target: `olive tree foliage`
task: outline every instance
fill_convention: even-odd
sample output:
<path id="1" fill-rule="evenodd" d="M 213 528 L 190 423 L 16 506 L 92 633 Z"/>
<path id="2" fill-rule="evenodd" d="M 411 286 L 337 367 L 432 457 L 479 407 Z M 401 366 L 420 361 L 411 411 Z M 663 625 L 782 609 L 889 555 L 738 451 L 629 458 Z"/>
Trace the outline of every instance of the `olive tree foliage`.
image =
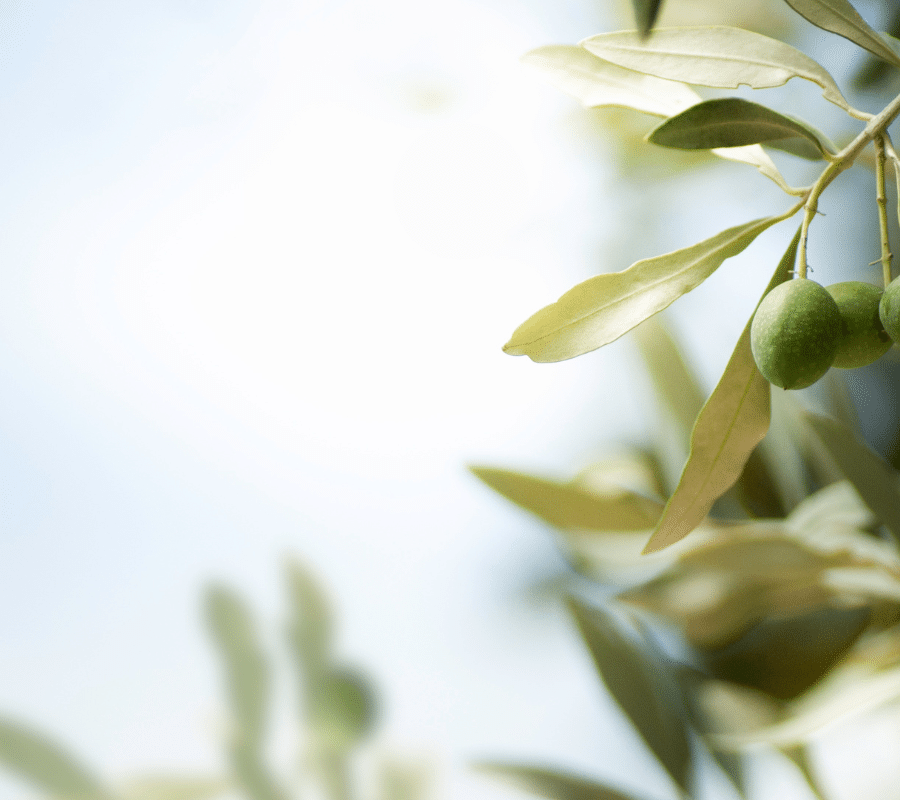
<path id="1" fill-rule="evenodd" d="M 659 118 L 646 134 L 644 147 L 701 152 L 754 168 L 746 180 L 771 180 L 786 199 L 767 216 L 735 225 L 692 245 L 587 279 L 524 320 L 503 349 L 545 363 L 579 357 L 627 335 L 635 337 L 675 438 L 682 436 L 685 461 L 679 477 L 667 481 L 660 442 L 592 466 L 565 482 L 493 467 L 472 467 L 482 482 L 551 525 L 573 568 L 571 614 L 603 682 L 683 798 L 699 797 L 699 770 L 715 762 L 740 796 L 749 796 L 745 769 L 755 747 L 767 746 L 793 762 L 815 796 L 826 799 L 830 789 L 815 767 L 813 741 L 825 730 L 874 711 L 897 714 L 900 697 L 900 473 L 864 442 L 843 381 L 848 370 L 897 356 L 900 339 L 900 280 L 893 280 L 891 238 L 900 206 L 889 206 L 889 184 L 900 194 L 900 157 L 891 140 L 891 126 L 900 113 L 900 96 L 889 97 L 875 114 L 858 109 L 824 66 L 791 44 L 756 31 L 723 25 L 662 28 L 656 23 L 666 0 L 632 0 L 637 29 L 592 35 L 576 44 L 539 47 L 523 59 L 587 108 L 616 107 Z M 789 241 L 711 394 L 705 395 L 658 314 L 753 244 L 757 236 L 787 222 Z M 838 177 L 855 165 L 869 171 L 871 213 L 878 221 L 880 286 L 854 281 L 823 287 L 808 278 L 807 243 L 827 221 L 818 214 L 820 200 Z M 874 29 L 848 0 L 784 0 L 790 14 L 855 45 L 863 57 L 856 86 L 883 86 L 900 74 L 900 40 Z M 545 798 L 635 800 L 644 794 L 563 768 L 487 761 L 480 768 Z M 794 79 L 817 87 L 823 101 L 843 111 L 856 132 L 836 144 L 814 123 L 776 110 L 726 90 L 780 88 Z M 789 157 L 820 165 L 809 185 L 792 186 L 777 165 Z M 582 599 L 598 583 L 616 593 L 602 606 Z M 816 412 L 794 391 L 819 381 Z M 900 9 L 891 5 L 891 31 L 900 29 Z M 677 633 L 680 647 L 661 647 Z"/>
<path id="2" fill-rule="evenodd" d="M 293 758 L 276 768 L 272 752 L 273 718 L 279 699 L 274 690 L 273 660 L 251 607 L 233 587 L 217 582 L 207 587 L 204 599 L 204 615 L 221 668 L 224 702 L 221 730 L 222 762 L 220 771 L 211 774 L 159 771 L 141 773 L 125 780 L 113 781 L 100 777 L 67 748 L 29 724 L 0 715 L 0 768 L 49 800 L 207 800 L 238 796 L 251 800 L 293 800 L 307 796 L 328 800 L 422 800 L 430 794 L 429 767 L 416 758 L 394 755 L 373 741 L 378 720 L 377 695 L 364 674 L 336 654 L 334 616 L 327 596 L 309 570 L 297 560 L 289 560 L 285 572 L 287 617 L 282 631 L 294 706 Z"/>

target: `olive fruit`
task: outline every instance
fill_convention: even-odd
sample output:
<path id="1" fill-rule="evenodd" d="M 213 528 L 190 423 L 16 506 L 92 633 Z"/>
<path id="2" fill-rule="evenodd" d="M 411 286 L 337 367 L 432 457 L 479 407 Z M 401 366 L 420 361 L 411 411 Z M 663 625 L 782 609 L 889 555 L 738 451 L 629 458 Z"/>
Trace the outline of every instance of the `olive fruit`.
<path id="1" fill-rule="evenodd" d="M 856 281 L 849 281 L 829 285 L 826 289 L 836 302 L 843 321 L 843 329 L 833 366 L 841 368 L 855 368 L 871 364 L 886 353 L 892 343 L 883 326 L 879 317 L 879 305 L 883 291 L 872 284 Z"/>
<path id="2" fill-rule="evenodd" d="M 879 307 L 879 314 L 881 322 L 886 332 L 894 342 L 900 343 L 900 278 L 893 280 L 886 288 L 882 295 Z"/>
<path id="3" fill-rule="evenodd" d="M 774 385 L 787 389 L 807 388 L 821 378 L 833 363 L 841 339 L 843 323 L 837 304 L 827 290 L 820 284 L 806 278 L 798 278 L 779 284 L 763 298 L 753 318 L 751 326 L 751 349 L 756 363 L 762 375 Z"/>

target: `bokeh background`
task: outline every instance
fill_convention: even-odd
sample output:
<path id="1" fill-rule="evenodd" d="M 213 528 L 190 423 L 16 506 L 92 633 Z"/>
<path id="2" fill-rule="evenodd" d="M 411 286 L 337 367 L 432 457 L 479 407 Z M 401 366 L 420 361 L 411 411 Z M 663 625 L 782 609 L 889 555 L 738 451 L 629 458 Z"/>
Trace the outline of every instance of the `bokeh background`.
<path id="1" fill-rule="evenodd" d="M 626 9 L 605 0 L 433 0 L 161 0 L 146 2 L 8 0 L 0 9 L 0 212 L 0 529 L 0 711 L 49 730 L 106 775 L 119 776 L 150 768 L 200 770 L 218 767 L 222 691 L 199 608 L 202 587 L 213 578 L 227 581 L 249 597 L 274 638 L 283 617 L 282 559 L 295 553 L 313 569 L 336 600 L 342 654 L 365 667 L 381 689 L 383 738 L 436 764 L 444 796 L 496 797 L 499 790 L 465 771 L 470 758 L 496 756 L 558 764 L 669 796 L 669 784 L 611 712 L 570 623 L 548 590 L 565 565 L 543 526 L 504 505 L 466 471 L 466 463 L 501 465 L 561 476 L 653 433 L 655 408 L 649 382 L 627 338 L 583 359 L 547 366 L 507 357 L 500 348 L 516 325 L 581 279 L 690 242 L 782 204 L 778 190 L 739 165 L 717 164 L 691 174 L 642 158 L 607 134 L 612 117 L 583 112 L 518 62 L 526 50 L 630 25 Z M 778 229 L 673 308 L 669 318 L 705 385 L 711 387 L 792 231 Z M 761 13 L 771 31 L 786 19 L 774 2 L 722 4 L 722 14 Z M 811 246 L 823 265 L 834 241 L 854 242 L 870 229 L 837 225 Z M 838 43 L 825 63 L 838 76 L 852 69 L 852 48 Z M 0 776 L 1 800 L 30 796 L 26 786 Z M 791 104 L 821 101 L 807 86 Z"/>

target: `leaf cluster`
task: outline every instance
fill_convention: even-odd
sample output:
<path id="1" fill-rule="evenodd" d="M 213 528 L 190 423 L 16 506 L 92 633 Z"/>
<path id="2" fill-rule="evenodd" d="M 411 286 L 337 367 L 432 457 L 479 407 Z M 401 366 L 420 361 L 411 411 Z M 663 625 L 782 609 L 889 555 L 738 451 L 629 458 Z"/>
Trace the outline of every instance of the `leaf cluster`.
<path id="1" fill-rule="evenodd" d="M 374 782 L 361 780 L 359 769 L 377 722 L 377 694 L 362 673 L 335 657 L 333 616 L 328 600 L 312 574 L 299 561 L 291 560 L 286 565 L 288 619 L 284 637 L 292 669 L 298 729 L 297 762 L 284 775 L 271 768 L 268 741 L 273 699 L 270 661 L 251 610 L 239 593 L 225 584 L 215 583 L 206 590 L 204 606 L 209 631 L 220 661 L 228 712 L 223 738 L 224 768 L 220 775 L 146 774 L 115 784 L 102 780 L 70 752 L 39 731 L 14 719 L 0 718 L 0 766 L 31 785 L 48 800 L 212 800 L 237 793 L 249 800 L 291 800 L 311 794 L 330 800 L 423 800 L 427 786 L 422 766 L 390 756 L 376 757 Z"/>

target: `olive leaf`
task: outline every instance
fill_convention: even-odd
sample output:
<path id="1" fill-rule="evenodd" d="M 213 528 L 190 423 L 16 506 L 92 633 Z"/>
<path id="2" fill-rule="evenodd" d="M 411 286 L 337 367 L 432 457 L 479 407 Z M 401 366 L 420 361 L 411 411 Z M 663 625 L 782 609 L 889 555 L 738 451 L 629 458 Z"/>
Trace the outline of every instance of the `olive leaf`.
<path id="1" fill-rule="evenodd" d="M 623 489 L 601 495 L 575 485 L 556 482 L 507 470 L 484 467 L 470 467 L 472 473 L 497 492 L 556 527 L 565 530 L 627 531 L 632 530 L 647 530 L 655 525 L 662 508 L 661 504 L 636 493 Z"/>
<path id="2" fill-rule="evenodd" d="M 663 0 L 632 0 L 636 20 L 640 31 L 643 36 L 647 36 L 651 31 L 661 8 Z"/>
<path id="3" fill-rule="evenodd" d="M 841 471 L 852 484 L 860 496 L 896 540 L 900 541 L 900 479 L 895 471 L 877 454 L 858 440 L 852 431 L 834 420 L 807 411 L 805 420 L 824 446 Z"/>
<path id="4" fill-rule="evenodd" d="M 551 45 L 538 48 L 527 53 L 522 58 L 523 63 L 536 68 L 553 86 L 575 98 L 585 107 L 619 106 L 660 117 L 667 117 L 677 114 L 702 100 L 696 92 L 684 83 L 667 80 L 620 67 L 596 57 L 581 47 L 572 45 Z M 710 151 L 720 158 L 750 164 L 788 193 L 793 192 L 775 165 L 760 146 L 751 145 L 743 147 L 717 148 Z"/>
<path id="5" fill-rule="evenodd" d="M 663 118 L 678 113 L 700 101 L 700 96 L 684 83 L 662 79 L 624 68 L 596 57 L 581 47 L 573 45 L 551 45 L 537 48 L 522 56 L 522 62 L 537 69 L 553 86 L 578 100 L 584 107 L 620 106 Z"/>
<path id="6" fill-rule="evenodd" d="M 8 718 L 0 718 L 0 765 L 37 788 L 48 796 L 68 800 L 104 800 L 111 796 L 97 778 L 61 747 L 41 734 Z"/>
<path id="7" fill-rule="evenodd" d="M 663 255 L 639 261 L 622 272 L 598 275 L 577 285 L 554 303 L 540 310 L 518 327 L 503 350 L 511 355 L 527 355 L 537 362 L 562 361 L 594 350 L 619 338 L 641 322 L 662 310 L 708 278 L 726 259 L 739 254 L 762 232 L 787 217 L 780 215 L 756 220 L 726 230 L 695 245 Z"/>
<path id="8" fill-rule="evenodd" d="M 896 66 L 900 66 L 900 58 L 879 33 L 871 28 L 847 0 L 784 0 L 791 8 L 810 22 L 818 27 L 846 38 L 871 53 Z"/>
<path id="9" fill-rule="evenodd" d="M 716 500 L 737 482 L 752 451 L 765 435 L 770 421 L 770 386 L 757 369 L 750 347 L 750 323 L 748 321 L 720 380 L 698 417 L 692 433 L 690 454 L 677 487 L 667 503 L 662 516 L 643 553 L 649 553 L 662 549 L 686 537 L 708 514 Z M 793 268 L 800 234 L 799 228 L 764 292 L 763 297 L 774 287 L 788 279 Z"/>
<path id="10" fill-rule="evenodd" d="M 206 613 L 209 629 L 222 661 L 232 714 L 232 726 L 228 750 L 235 778 L 251 800 L 284 800 L 284 795 L 264 763 L 262 753 L 269 693 L 269 666 L 260 644 L 252 615 L 240 596 L 225 586 L 214 583 L 206 592 Z"/>
<path id="11" fill-rule="evenodd" d="M 130 780 L 117 790 L 116 796 L 122 800 L 211 800 L 227 792 L 231 787 L 228 781 L 220 778 L 186 775 L 143 775 Z"/>
<path id="12" fill-rule="evenodd" d="M 826 99 L 846 110 L 851 109 L 830 74 L 814 60 L 787 44 L 754 32 L 725 26 L 658 29 L 645 43 L 638 33 L 629 31 L 596 35 L 578 43 L 598 57 L 623 67 L 658 77 L 691 84 L 734 89 L 744 84 L 754 88 L 769 88 L 783 85 L 792 78 L 799 77 L 813 82 L 820 86 Z"/>
<path id="13" fill-rule="evenodd" d="M 656 145 L 673 148 L 694 150 L 741 146 L 768 142 L 777 144 L 779 140 L 789 140 L 799 138 L 814 146 L 814 158 L 821 158 L 823 153 L 834 152 L 834 148 L 824 136 L 805 123 L 779 113 L 765 106 L 739 98 L 720 98 L 699 103 L 668 119 L 648 134 L 647 140 Z"/>
<path id="14" fill-rule="evenodd" d="M 606 785 L 578 775 L 553 769 L 497 762 L 478 762 L 473 766 L 480 772 L 503 779 L 533 794 L 553 800 L 638 800 L 638 796 L 621 792 Z"/>
<path id="15" fill-rule="evenodd" d="M 703 405 L 704 395 L 696 376 L 685 361 L 676 343 L 664 325 L 659 321 L 659 317 L 652 317 L 634 329 L 636 341 L 661 405 L 671 413 L 685 446 L 685 452 L 696 417 Z"/>
<path id="16" fill-rule="evenodd" d="M 691 794 L 692 774 L 692 755 L 683 704 L 675 685 L 662 670 L 623 633 L 610 615 L 598 608 L 588 606 L 570 598 L 569 607 L 603 681 L 612 696 L 648 746 L 673 779 L 687 794 Z"/>

